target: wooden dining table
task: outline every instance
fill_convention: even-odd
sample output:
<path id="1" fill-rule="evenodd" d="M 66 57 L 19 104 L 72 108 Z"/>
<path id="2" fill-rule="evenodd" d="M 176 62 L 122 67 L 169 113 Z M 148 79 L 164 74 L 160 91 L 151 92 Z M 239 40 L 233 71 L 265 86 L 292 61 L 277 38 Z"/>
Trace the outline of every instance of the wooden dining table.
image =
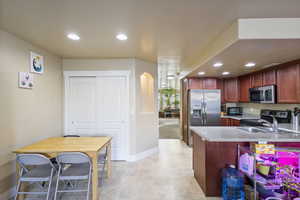
<path id="1" fill-rule="evenodd" d="M 58 153 L 69 152 L 81 152 L 87 154 L 91 158 L 92 164 L 92 197 L 93 200 L 99 200 L 98 183 L 98 156 L 99 152 L 107 148 L 106 171 L 108 178 L 111 174 L 111 137 L 52 137 L 54 138 L 49 138 L 21 148 L 14 151 L 14 153 L 18 154 L 25 153 L 39 153 L 45 155 L 50 158 L 56 157 Z"/>

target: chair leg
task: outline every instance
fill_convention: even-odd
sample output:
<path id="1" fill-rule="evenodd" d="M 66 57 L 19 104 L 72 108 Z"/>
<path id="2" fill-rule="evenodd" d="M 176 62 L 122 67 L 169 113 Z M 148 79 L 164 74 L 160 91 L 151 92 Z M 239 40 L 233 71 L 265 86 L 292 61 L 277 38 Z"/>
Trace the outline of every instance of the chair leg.
<path id="1" fill-rule="evenodd" d="M 101 185 L 103 185 L 104 181 L 105 172 L 106 160 L 104 160 L 104 161 L 101 173 Z"/>
<path id="2" fill-rule="evenodd" d="M 20 189 L 21 183 L 20 179 L 19 181 L 18 179 L 18 185 L 17 183 L 16 191 L 15 200 L 19 199 L 18 198 L 18 194 Z"/>
<path id="3" fill-rule="evenodd" d="M 55 189 L 54 198 L 54 200 L 58 199 L 57 198 L 57 194 L 59 183 L 60 174 L 61 170 L 61 166 L 59 166 L 59 168 L 57 178 Z"/>
<path id="4" fill-rule="evenodd" d="M 51 173 L 48 187 L 47 195 L 46 200 L 49 200 L 50 195 L 50 191 L 52 182 L 53 174 L 53 169 L 51 169 Z"/>
<path id="5" fill-rule="evenodd" d="M 15 200 L 19 199 L 18 198 L 18 193 L 20 192 L 21 184 L 22 184 L 20 180 L 20 178 L 23 174 L 23 168 L 21 168 L 19 172 L 17 173 L 19 173 L 18 178 L 18 182 L 16 190 Z"/>
<path id="6" fill-rule="evenodd" d="M 101 173 L 101 185 L 103 185 L 104 181 L 105 172 L 105 168 L 107 163 L 107 161 L 108 147 L 106 147 L 104 159 L 103 165 Z"/>
<path id="7" fill-rule="evenodd" d="M 87 200 L 89 200 L 90 191 L 91 177 L 92 167 L 90 166 L 89 174 L 88 179 L 87 193 Z M 98 169 L 93 169 L 96 170 Z"/>

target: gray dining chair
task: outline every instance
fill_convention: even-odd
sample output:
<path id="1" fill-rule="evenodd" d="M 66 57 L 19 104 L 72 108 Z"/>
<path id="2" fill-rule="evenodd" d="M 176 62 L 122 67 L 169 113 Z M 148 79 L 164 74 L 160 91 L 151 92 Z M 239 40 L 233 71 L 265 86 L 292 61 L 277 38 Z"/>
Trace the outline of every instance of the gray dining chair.
<path id="1" fill-rule="evenodd" d="M 56 159 L 59 166 L 59 167 L 56 186 L 55 190 L 54 199 L 55 200 L 57 199 L 58 193 L 71 193 L 86 192 L 86 199 L 88 200 L 89 198 L 90 192 L 91 176 L 92 168 L 92 164 L 90 159 L 86 154 L 78 152 L 69 152 L 65 153 L 62 153 L 58 155 Z M 59 188 L 60 182 L 65 183 L 65 181 L 69 182 L 74 181 L 78 182 L 79 181 L 85 181 L 87 180 L 88 181 L 86 189 L 72 187 L 72 189 L 67 189 L 65 188 L 61 189 Z"/>
<path id="2" fill-rule="evenodd" d="M 104 182 L 105 170 L 107 158 L 108 149 L 107 148 L 103 151 L 99 152 L 98 161 L 98 168 L 101 169 L 100 174 L 100 180 L 101 178 L 100 182 L 102 186 Z M 80 137 L 80 135 L 64 135 L 64 137 Z"/>
<path id="3" fill-rule="evenodd" d="M 55 167 L 48 158 L 43 155 L 39 154 L 18 154 L 16 160 L 19 166 L 19 174 L 17 182 L 17 186 L 16 191 L 15 200 L 18 199 L 19 194 L 20 195 L 46 195 L 46 199 L 48 200 L 50 197 L 50 192 L 53 176 L 56 169 Z M 48 187 L 46 191 L 39 191 L 35 192 L 31 191 L 25 192 L 27 191 L 20 191 L 22 183 L 25 183 L 23 182 L 32 183 L 37 183 L 43 189 L 43 184 L 48 182 Z"/>

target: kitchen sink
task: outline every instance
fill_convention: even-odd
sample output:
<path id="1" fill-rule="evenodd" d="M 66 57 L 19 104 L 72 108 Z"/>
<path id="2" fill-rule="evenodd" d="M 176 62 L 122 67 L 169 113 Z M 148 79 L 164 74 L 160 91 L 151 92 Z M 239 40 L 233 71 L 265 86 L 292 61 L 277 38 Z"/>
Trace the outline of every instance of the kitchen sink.
<path id="1" fill-rule="evenodd" d="M 271 131 L 260 129 L 262 128 L 250 127 L 238 127 L 238 129 L 245 131 L 249 133 L 268 133 Z"/>
<path id="2" fill-rule="evenodd" d="M 273 128 L 269 127 L 238 127 L 238 129 L 245 131 L 249 133 L 264 133 L 281 134 L 297 134 L 291 131 L 283 130 L 279 129 L 279 130 L 275 132 L 274 130 L 273 132 Z"/>

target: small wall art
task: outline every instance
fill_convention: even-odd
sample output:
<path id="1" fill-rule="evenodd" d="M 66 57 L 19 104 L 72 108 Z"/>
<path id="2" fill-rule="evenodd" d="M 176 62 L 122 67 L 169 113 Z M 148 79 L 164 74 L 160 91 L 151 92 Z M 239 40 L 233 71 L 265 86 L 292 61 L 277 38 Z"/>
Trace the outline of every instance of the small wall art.
<path id="1" fill-rule="evenodd" d="M 36 53 L 32 52 L 30 52 L 30 72 L 34 73 L 43 74 L 44 70 L 44 63 L 43 56 L 40 55 Z"/>
<path id="2" fill-rule="evenodd" d="M 22 88 L 32 89 L 33 87 L 33 74 L 32 74 L 28 72 L 19 72 L 19 87 Z"/>

